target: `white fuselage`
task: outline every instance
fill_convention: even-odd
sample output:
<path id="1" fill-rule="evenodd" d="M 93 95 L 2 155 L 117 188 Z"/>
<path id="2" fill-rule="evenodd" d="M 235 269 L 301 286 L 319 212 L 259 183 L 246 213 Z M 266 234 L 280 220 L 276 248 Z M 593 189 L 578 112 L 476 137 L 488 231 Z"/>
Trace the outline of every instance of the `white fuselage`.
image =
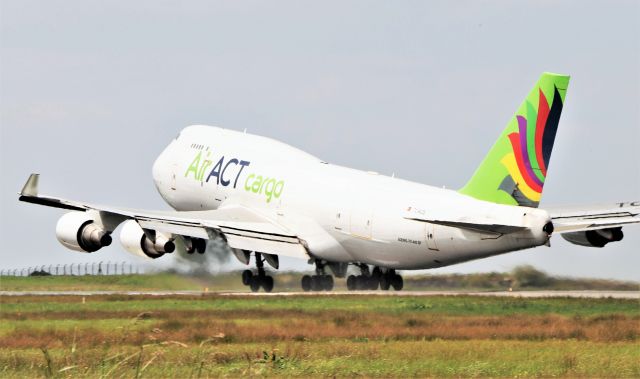
<path id="1" fill-rule="evenodd" d="M 302 236 L 308 236 L 307 249 L 313 257 L 334 262 L 358 262 L 396 269 L 420 269 L 437 267 L 545 244 L 549 236 L 541 230 L 549 220 L 548 212 L 538 209 L 500 205 L 477 200 L 454 191 L 437 188 L 377 174 L 333 165 L 283 143 L 267 138 L 209 126 L 192 126 L 184 129 L 176 139 L 163 151 L 154 164 L 153 175 L 157 189 L 166 202 L 178 211 L 214 210 L 229 204 L 240 205 L 259 210 L 264 215 L 293 230 L 303 230 Z M 461 220 L 493 220 L 498 224 L 507 221 L 527 228 L 519 232 L 499 235 L 440 225 L 415 219 L 444 219 Z"/>

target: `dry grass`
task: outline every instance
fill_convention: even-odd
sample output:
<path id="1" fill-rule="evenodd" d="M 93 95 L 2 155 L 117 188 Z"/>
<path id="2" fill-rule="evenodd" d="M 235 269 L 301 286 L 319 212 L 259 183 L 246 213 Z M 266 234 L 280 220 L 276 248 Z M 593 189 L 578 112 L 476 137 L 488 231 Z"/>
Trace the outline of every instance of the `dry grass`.
<path id="1" fill-rule="evenodd" d="M 49 358 L 39 349 L 10 350 L 0 348 L 0 376 L 20 378 L 51 375 L 61 377 L 178 377 L 182 378 L 260 376 L 334 377 L 338 376 L 381 377 L 619 377 L 637 377 L 640 373 L 638 346 L 631 343 L 606 344 L 571 340 L 538 342 L 532 341 L 475 340 L 465 341 L 362 341 L 357 342 L 341 341 L 290 341 L 274 343 L 221 344 L 201 344 L 161 343 L 124 347 L 96 346 L 92 348 L 71 350 L 70 347 L 44 350 Z"/>
<path id="2" fill-rule="evenodd" d="M 136 377 L 186 377 L 263 375 L 270 376 L 452 376 L 456 377 L 493 376 L 640 376 L 640 310 L 637 303 L 612 300 L 576 302 L 572 300 L 525 300 L 515 303 L 499 299 L 433 298 L 427 306 L 415 299 L 389 299 L 372 296 L 291 298 L 142 298 L 117 297 L 91 297 L 91 304 L 81 304 L 78 297 L 44 297 L 0 298 L 0 377 L 69 376 Z M 564 309 L 561 314 L 539 313 L 551 304 Z M 490 315 L 483 313 L 489 310 L 504 311 L 505 307 L 510 313 Z M 460 314 L 460 308 L 471 314 Z M 623 310 L 612 314 L 610 309 Z M 594 308 L 581 314 L 588 306 Z"/>
<path id="3" fill-rule="evenodd" d="M 80 346 L 113 345 L 117 344 L 136 345 L 161 340 L 172 340 L 187 343 L 196 343 L 223 335 L 222 342 L 268 342 L 272 341 L 341 339 L 426 340 L 442 339 L 448 340 L 496 339 L 519 340 L 575 339 L 603 342 L 636 341 L 640 338 L 640 317 L 617 315 L 586 317 L 570 317 L 554 315 L 539 316 L 521 315 L 506 317 L 473 316 L 469 317 L 428 315 L 409 312 L 399 315 L 380 314 L 373 312 L 310 312 L 278 310 L 264 311 L 161 311 L 140 315 L 136 315 L 129 312 L 108 312 L 102 315 L 98 312 L 78 313 L 70 312 L 51 315 L 48 327 L 32 326 L 33 320 L 15 320 L 14 329 L 0 335 L 0 346 L 15 348 L 25 348 L 43 345 L 54 347 L 61 347 L 74 343 Z M 81 329 L 57 326 L 56 320 L 93 320 L 101 318 L 121 319 L 121 325 L 115 329 L 98 329 L 87 324 Z M 144 328 L 136 327 L 137 322 L 144 318 Z"/>

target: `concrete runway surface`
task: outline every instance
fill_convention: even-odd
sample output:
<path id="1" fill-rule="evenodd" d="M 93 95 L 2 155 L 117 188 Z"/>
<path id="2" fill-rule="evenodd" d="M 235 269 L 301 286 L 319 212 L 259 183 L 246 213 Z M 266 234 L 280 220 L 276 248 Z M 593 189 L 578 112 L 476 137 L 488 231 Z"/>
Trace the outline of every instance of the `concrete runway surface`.
<path id="1" fill-rule="evenodd" d="M 640 291 L 522 291 L 476 292 L 454 291 L 347 291 L 321 292 L 274 292 L 270 293 L 258 292 L 202 291 L 0 291 L 0 296 L 87 296 L 114 295 L 137 296 L 186 296 L 213 295 L 234 297 L 235 296 L 253 296 L 258 297 L 281 296 L 339 296 L 360 295 L 383 296 L 417 296 L 421 297 L 436 296 L 481 296 L 527 298 L 543 298 L 558 297 L 581 298 L 595 298 L 640 299 Z"/>

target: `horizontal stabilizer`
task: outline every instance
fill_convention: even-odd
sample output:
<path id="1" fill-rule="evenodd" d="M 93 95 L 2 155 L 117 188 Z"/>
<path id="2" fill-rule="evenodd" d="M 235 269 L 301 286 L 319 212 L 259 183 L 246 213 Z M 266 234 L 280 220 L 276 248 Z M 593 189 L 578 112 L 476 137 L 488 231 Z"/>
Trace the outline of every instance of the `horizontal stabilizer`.
<path id="1" fill-rule="evenodd" d="M 411 217 L 404 217 L 408 219 L 440 225 L 468 230 L 481 233 L 509 234 L 526 229 L 526 227 L 518 225 L 492 224 L 486 223 L 460 221 L 431 219 Z"/>
<path id="2" fill-rule="evenodd" d="M 487 232 L 491 233 L 504 234 L 508 234 L 520 231 L 526 229 L 526 227 L 520 226 L 509 225 L 491 224 L 484 224 L 461 222 L 434 220 L 428 221 L 429 222 L 435 224 L 452 227 L 455 227 L 468 230 L 485 233 Z"/>
<path id="3" fill-rule="evenodd" d="M 614 204 L 590 206 L 551 208 L 547 209 L 552 217 L 552 221 L 555 227 L 555 231 L 561 233 L 567 233 L 612 228 L 632 224 L 640 224 L 640 201 L 634 201 L 630 202 L 622 202 Z"/>

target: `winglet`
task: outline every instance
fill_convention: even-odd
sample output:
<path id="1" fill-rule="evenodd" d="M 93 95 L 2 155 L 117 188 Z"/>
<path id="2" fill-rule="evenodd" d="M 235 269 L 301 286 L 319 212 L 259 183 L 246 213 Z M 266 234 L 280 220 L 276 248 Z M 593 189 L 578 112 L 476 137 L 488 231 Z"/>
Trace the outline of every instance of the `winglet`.
<path id="1" fill-rule="evenodd" d="M 25 184 L 20 193 L 20 196 L 35 197 L 39 196 L 38 195 L 38 190 L 39 174 L 35 173 L 32 173 L 29 177 Z"/>

